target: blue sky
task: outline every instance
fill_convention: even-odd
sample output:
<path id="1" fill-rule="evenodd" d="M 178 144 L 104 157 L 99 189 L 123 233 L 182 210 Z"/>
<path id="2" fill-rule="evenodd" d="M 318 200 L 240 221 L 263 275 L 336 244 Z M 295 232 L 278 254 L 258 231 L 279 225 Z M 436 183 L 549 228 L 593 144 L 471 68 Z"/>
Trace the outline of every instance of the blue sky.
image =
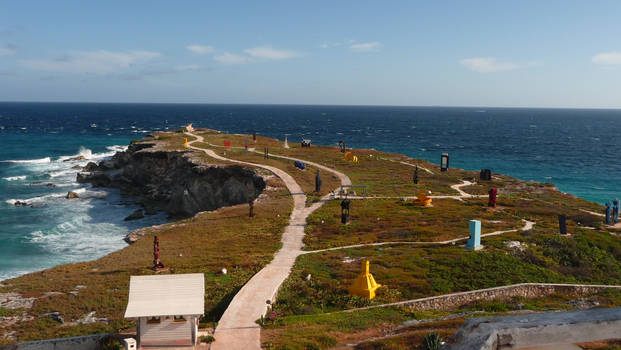
<path id="1" fill-rule="evenodd" d="M 542 1 L 305 1 L 226 1 L 100 1 L 0 1 L 0 101 L 152 102 L 325 104 L 556 107 L 621 108 L 621 1 Z"/>

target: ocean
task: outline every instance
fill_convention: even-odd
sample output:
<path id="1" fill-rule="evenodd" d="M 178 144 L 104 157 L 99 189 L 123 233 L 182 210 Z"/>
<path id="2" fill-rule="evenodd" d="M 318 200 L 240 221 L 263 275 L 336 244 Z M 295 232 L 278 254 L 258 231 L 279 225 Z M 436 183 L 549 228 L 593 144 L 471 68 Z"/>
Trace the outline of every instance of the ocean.
<path id="1" fill-rule="evenodd" d="M 264 105 L 151 104 L 50 103 L 0 103 L 0 280 L 66 263 L 95 259 L 125 246 L 122 240 L 126 233 L 135 228 L 167 222 L 163 213 L 140 220 L 127 222 L 122 219 L 137 208 L 131 198 L 122 197 L 117 190 L 93 188 L 75 183 L 76 171 L 73 166 L 104 159 L 125 148 L 132 139 L 138 139 L 153 131 L 173 130 L 189 123 L 232 133 L 253 133 L 283 139 L 287 134 L 289 142 L 298 142 L 302 137 L 312 139 L 313 143 L 335 145 L 343 139 L 349 147 L 368 148 L 400 153 L 438 163 L 442 152 L 450 153 L 450 166 L 473 170 L 487 168 L 522 179 L 553 183 L 561 190 L 598 203 L 604 203 L 618 196 L 618 185 L 621 181 L 621 164 L 616 153 L 620 148 L 621 110 L 412 107 Z M 69 190 L 79 193 L 80 199 L 65 199 Z M 14 206 L 15 201 L 24 201 L 33 207 Z M 81 154 L 86 160 L 66 161 Z"/>

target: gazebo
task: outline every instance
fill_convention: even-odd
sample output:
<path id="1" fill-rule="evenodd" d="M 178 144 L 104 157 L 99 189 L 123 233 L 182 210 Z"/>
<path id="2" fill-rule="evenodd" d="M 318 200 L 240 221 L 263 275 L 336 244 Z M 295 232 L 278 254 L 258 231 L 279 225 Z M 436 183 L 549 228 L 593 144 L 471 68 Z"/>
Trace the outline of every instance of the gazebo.
<path id="1" fill-rule="evenodd" d="M 204 276 L 201 272 L 194 274 L 181 274 L 138 276 L 130 276 L 129 299 L 124 318 L 132 318 L 136 320 L 138 347 L 157 346 L 193 346 L 197 344 L 197 337 L 199 317 L 204 313 Z"/>

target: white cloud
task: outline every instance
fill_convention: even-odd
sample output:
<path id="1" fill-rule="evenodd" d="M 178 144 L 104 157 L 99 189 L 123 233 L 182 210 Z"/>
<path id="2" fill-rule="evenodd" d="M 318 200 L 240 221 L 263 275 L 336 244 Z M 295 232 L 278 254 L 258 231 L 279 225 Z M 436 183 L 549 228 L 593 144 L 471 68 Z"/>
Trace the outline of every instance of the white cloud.
<path id="1" fill-rule="evenodd" d="M 212 46 L 198 45 L 188 45 L 190 46 L 186 46 L 186 49 L 194 53 L 201 54 L 206 54 L 210 53 L 214 51 L 214 49 Z"/>
<path id="2" fill-rule="evenodd" d="M 608 52 L 606 53 L 600 53 L 592 57 L 592 62 L 596 64 L 611 65 L 617 65 L 621 64 L 621 52 Z"/>
<path id="3" fill-rule="evenodd" d="M 80 51 L 70 52 L 62 56 L 55 59 L 42 59 L 24 60 L 18 61 L 25 67 L 38 70 L 54 72 L 77 73 L 92 73 L 99 74 L 112 73 L 122 69 L 128 68 L 137 64 L 144 63 L 160 56 L 160 53 L 147 51 L 114 52 L 112 51 L 101 50 L 97 51 Z"/>
<path id="4" fill-rule="evenodd" d="M 175 70 L 180 71 L 186 71 L 197 70 L 201 68 L 201 66 L 199 65 L 181 65 L 175 67 Z"/>
<path id="5" fill-rule="evenodd" d="M 260 47 L 250 48 L 243 51 L 252 57 L 259 59 L 274 60 L 280 60 L 292 58 L 300 56 L 300 54 L 292 51 L 286 50 L 277 50 L 267 46 L 263 46 L 265 47 Z"/>
<path id="6" fill-rule="evenodd" d="M 11 55 L 15 53 L 15 50 L 8 46 L 4 47 L 0 47 L 0 56 L 7 55 Z"/>
<path id="7" fill-rule="evenodd" d="M 243 64 L 248 63 L 253 61 L 252 58 L 245 56 L 226 52 L 222 54 L 215 56 L 214 57 L 215 60 L 221 63 L 228 64 Z"/>
<path id="8" fill-rule="evenodd" d="M 380 42 L 374 41 L 375 42 L 358 43 L 354 43 L 349 46 L 349 47 L 352 51 L 359 52 L 366 52 L 377 51 L 381 48 L 382 44 Z"/>
<path id="9" fill-rule="evenodd" d="M 472 58 L 462 59 L 459 63 L 473 71 L 481 73 L 489 73 L 496 72 L 513 70 L 521 67 L 517 64 L 509 62 L 498 62 L 495 58 L 489 57 L 482 57 L 480 58 Z M 540 64 L 528 64 L 528 66 L 538 65 Z"/>

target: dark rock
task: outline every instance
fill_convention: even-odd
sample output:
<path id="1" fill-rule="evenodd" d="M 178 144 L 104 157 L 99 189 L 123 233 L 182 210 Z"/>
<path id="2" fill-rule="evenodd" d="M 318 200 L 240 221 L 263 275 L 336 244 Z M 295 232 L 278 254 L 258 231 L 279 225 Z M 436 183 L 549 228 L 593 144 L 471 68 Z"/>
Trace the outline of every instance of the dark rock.
<path id="1" fill-rule="evenodd" d="M 79 196 L 76 192 L 70 191 L 69 191 L 66 196 L 65 198 L 68 199 L 72 199 L 79 198 Z"/>
<path id="2" fill-rule="evenodd" d="M 98 166 L 97 164 L 93 162 L 89 162 L 87 165 L 82 168 L 83 171 L 88 172 L 93 172 L 99 170 Z"/>
<path id="3" fill-rule="evenodd" d="M 134 220 L 144 218 L 143 210 L 142 209 L 138 209 L 124 219 L 126 221 Z"/>
<path id="4" fill-rule="evenodd" d="M 153 206 L 149 205 L 144 205 L 144 211 L 145 215 L 156 215 L 157 213 L 157 212 Z"/>
<path id="5" fill-rule="evenodd" d="M 54 188 L 57 187 L 55 184 L 51 183 L 47 183 L 45 186 L 50 188 Z"/>
<path id="6" fill-rule="evenodd" d="M 76 179 L 77 183 L 91 183 L 93 187 L 108 187 L 111 185 L 112 181 L 111 177 L 107 174 L 102 172 L 95 172 L 91 173 L 78 173 Z"/>
<path id="7" fill-rule="evenodd" d="M 117 168 L 117 164 L 115 160 L 108 160 L 106 161 L 100 162 L 99 167 L 100 169 L 105 170 L 112 170 Z"/>
<path id="8" fill-rule="evenodd" d="M 63 160 L 63 162 L 76 161 L 80 161 L 85 160 L 87 159 L 83 156 L 81 155 L 79 156 L 78 156 L 66 159 L 67 160 Z"/>
<path id="9" fill-rule="evenodd" d="M 17 201 L 13 204 L 16 206 L 28 206 L 29 204 L 27 202 L 23 201 Z"/>
<path id="10" fill-rule="evenodd" d="M 76 165 L 71 168 L 73 169 L 81 169 L 79 170 L 83 169 L 83 167 L 79 165 Z"/>
<path id="11" fill-rule="evenodd" d="M 150 149 L 153 143 L 132 143 L 126 151 L 116 153 L 111 160 L 99 164 L 96 171 L 89 174 L 78 174 L 77 182 L 84 183 L 89 182 L 96 186 L 120 188 L 122 194 L 141 198 L 141 202 L 149 204 L 144 206 L 147 215 L 155 214 L 154 206 L 164 209 L 171 217 L 190 217 L 201 211 L 215 210 L 220 207 L 248 203 L 248 197 L 258 197 L 265 188 L 265 181 L 251 169 L 240 166 L 203 166 L 195 164 L 187 155 L 187 151 L 167 151 Z M 111 171 L 102 172 L 103 168 Z"/>
<path id="12" fill-rule="evenodd" d="M 63 322 L 64 324 L 64 319 L 62 315 L 61 316 L 59 312 L 50 312 L 52 313 L 48 313 L 40 315 L 40 317 L 45 318 L 49 318 L 62 324 Z"/>

